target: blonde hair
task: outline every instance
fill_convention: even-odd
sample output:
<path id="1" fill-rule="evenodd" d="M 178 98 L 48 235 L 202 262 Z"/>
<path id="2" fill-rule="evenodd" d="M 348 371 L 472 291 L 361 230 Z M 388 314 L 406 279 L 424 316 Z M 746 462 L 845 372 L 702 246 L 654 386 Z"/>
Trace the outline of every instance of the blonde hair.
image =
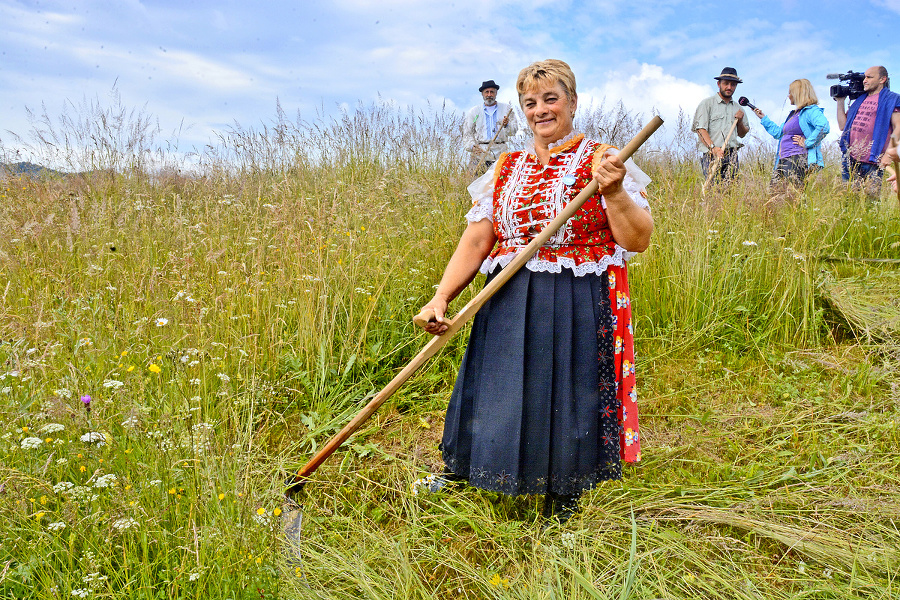
<path id="1" fill-rule="evenodd" d="M 569 99 L 576 98 L 576 85 L 574 73 L 566 62 L 554 58 L 535 62 L 520 71 L 516 83 L 516 88 L 521 106 L 523 94 L 548 84 L 552 85 L 559 83 Z"/>
<path id="2" fill-rule="evenodd" d="M 799 110 L 807 106 L 818 104 L 818 100 L 811 82 L 807 79 L 796 79 L 789 86 L 789 91 L 793 99 L 793 102 L 797 110 Z"/>

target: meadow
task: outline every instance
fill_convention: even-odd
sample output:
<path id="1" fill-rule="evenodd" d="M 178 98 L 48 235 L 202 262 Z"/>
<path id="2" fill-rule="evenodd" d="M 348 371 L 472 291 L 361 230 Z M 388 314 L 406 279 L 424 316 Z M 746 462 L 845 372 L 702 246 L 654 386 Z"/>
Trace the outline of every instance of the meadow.
<path id="1" fill-rule="evenodd" d="M 900 377 L 900 277 L 895 263 L 900 245 L 900 204 L 886 192 L 874 203 L 840 184 L 835 155 L 794 202 L 768 201 L 771 144 L 746 151 L 740 183 L 705 194 L 684 118 L 635 157 L 654 180 L 650 192 L 656 227 L 651 248 L 631 263 L 643 455 L 620 482 L 606 483 L 586 495 L 583 512 L 564 526 L 541 530 L 539 497 L 508 498 L 470 488 L 431 495 L 414 493 L 413 481 L 442 467 L 438 450 L 443 414 L 466 340 L 459 334 L 314 475 L 299 498 L 305 513 L 299 544 L 286 541 L 282 525 L 284 474 L 299 467 L 428 341 L 410 319 L 430 296 L 465 224 L 467 175 L 458 149 L 458 117 L 441 108 L 411 113 L 382 103 L 307 122 L 280 113 L 265 127 L 222 131 L 215 147 L 186 157 L 144 113 L 113 104 L 84 104 L 57 118 L 38 113 L 30 137 L 3 141 L 1 162 L 15 162 L 11 147 L 25 145 L 38 161 L 78 175 L 50 178 L 5 178 L 0 188 L 0 598 L 490 598 L 544 599 L 767 598 L 900 599 Z M 583 129 L 621 146 L 641 123 L 620 107 L 598 107 L 580 116 Z M 459 308 L 482 285 L 480 277 L 454 305 Z"/>

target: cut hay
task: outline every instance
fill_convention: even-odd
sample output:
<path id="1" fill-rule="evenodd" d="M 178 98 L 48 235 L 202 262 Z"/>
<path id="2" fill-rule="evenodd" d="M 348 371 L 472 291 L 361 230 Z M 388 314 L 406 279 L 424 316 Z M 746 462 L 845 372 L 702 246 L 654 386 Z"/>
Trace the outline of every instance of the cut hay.
<path id="1" fill-rule="evenodd" d="M 823 274 L 818 284 L 819 297 L 825 306 L 827 319 L 834 325 L 847 331 L 863 343 L 884 345 L 895 347 L 900 346 L 900 272 L 887 271 L 880 273 L 868 273 L 858 276 L 837 278 L 827 273 Z"/>

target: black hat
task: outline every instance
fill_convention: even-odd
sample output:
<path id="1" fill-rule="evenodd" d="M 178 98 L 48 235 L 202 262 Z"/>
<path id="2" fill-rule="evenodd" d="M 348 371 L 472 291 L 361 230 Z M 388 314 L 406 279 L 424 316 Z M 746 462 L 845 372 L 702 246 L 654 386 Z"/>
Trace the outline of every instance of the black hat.
<path id="1" fill-rule="evenodd" d="M 733 81 L 738 83 L 742 83 L 742 79 L 737 76 L 737 72 L 735 68 L 731 67 L 724 67 L 720 76 L 713 78 L 716 80 L 724 80 Z"/>
<path id="2" fill-rule="evenodd" d="M 479 87 L 478 91 L 481 92 L 488 88 L 493 88 L 497 90 L 499 90 L 499 85 L 498 85 L 492 80 L 487 80 L 482 83 L 481 87 Z"/>

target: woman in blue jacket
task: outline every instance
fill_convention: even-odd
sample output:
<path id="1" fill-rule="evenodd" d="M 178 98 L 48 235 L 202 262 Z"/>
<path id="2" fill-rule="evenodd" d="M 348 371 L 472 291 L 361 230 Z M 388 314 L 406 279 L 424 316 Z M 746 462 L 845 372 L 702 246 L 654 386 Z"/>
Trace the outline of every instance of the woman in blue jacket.
<path id="1" fill-rule="evenodd" d="M 783 125 L 779 126 L 756 107 L 753 112 L 761 119 L 761 123 L 768 133 L 780 141 L 772 181 L 773 185 L 785 180 L 801 188 L 808 173 L 824 166 L 821 148 L 822 139 L 829 133 L 830 127 L 810 81 L 806 79 L 796 79 L 789 85 L 788 99 L 796 108 L 790 112 Z"/>

